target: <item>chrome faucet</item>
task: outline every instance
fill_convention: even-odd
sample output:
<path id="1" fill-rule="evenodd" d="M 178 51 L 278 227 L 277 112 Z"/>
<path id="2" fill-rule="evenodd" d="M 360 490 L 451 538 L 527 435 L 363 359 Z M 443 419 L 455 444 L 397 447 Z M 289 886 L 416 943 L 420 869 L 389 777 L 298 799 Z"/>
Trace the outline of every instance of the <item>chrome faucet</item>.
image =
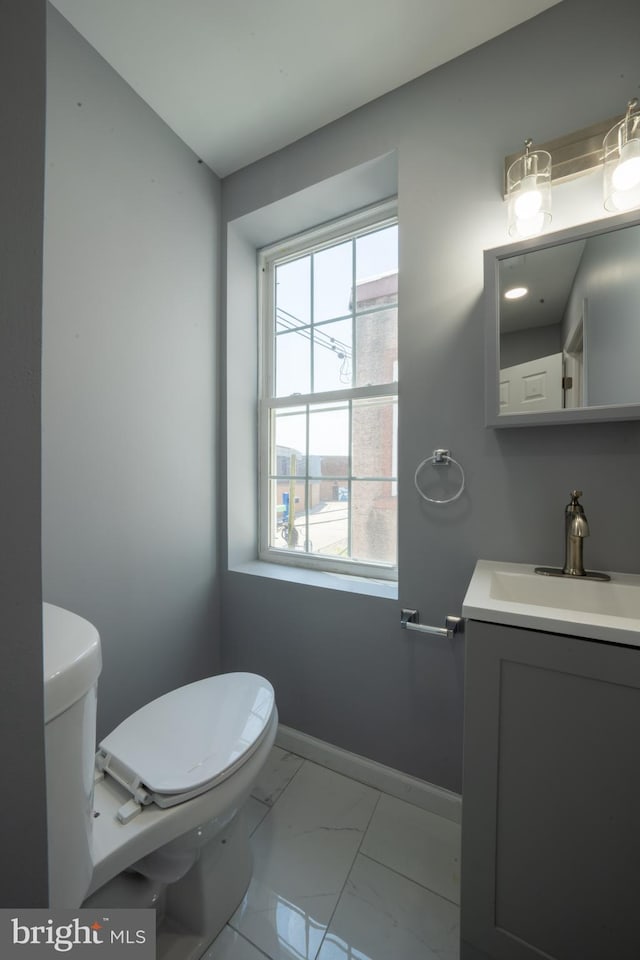
<path id="1" fill-rule="evenodd" d="M 582 505 L 578 502 L 583 492 L 575 489 L 571 493 L 571 500 L 565 509 L 565 559 L 562 573 L 567 576 L 585 576 L 583 561 L 583 541 L 590 533 L 588 523 Z"/>
<path id="2" fill-rule="evenodd" d="M 583 563 L 583 546 L 584 538 L 590 535 L 589 526 L 583 508 L 579 501 L 583 491 L 577 490 L 572 490 L 570 503 L 565 507 L 565 559 L 563 568 L 543 567 L 536 567 L 534 572 L 548 576 L 584 578 L 589 580 L 610 581 L 609 575 L 592 571 L 585 571 Z"/>

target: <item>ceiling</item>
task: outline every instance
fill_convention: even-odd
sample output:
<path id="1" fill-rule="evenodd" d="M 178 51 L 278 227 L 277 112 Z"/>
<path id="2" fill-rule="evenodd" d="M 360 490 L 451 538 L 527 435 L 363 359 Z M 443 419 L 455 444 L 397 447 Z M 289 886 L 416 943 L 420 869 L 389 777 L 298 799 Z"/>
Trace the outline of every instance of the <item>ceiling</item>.
<path id="1" fill-rule="evenodd" d="M 52 0 L 53 4 L 174 131 L 222 178 L 226 175 L 278 149 L 553 6 L 556 0 L 309 0 Z"/>
<path id="2" fill-rule="evenodd" d="M 586 240 L 576 240 L 542 248 L 525 254 L 518 254 L 501 260 L 499 266 L 500 318 L 500 330 L 501 334 L 544 326 L 561 324 L 565 313 L 586 243 Z M 504 298 L 505 290 L 521 286 L 529 292 L 522 299 L 509 300 Z"/>

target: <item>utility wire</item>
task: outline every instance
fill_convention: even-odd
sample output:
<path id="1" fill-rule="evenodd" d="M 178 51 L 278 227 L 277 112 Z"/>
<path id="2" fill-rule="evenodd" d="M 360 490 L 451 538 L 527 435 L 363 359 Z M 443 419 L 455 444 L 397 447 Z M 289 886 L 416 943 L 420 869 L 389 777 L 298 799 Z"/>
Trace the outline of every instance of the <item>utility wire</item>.
<path id="1" fill-rule="evenodd" d="M 320 327 L 314 326 L 312 335 L 310 326 L 304 324 L 298 317 L 280 308 L 276 308 L 276 321 L 285 331 L 294 330 L 309 341 L 313 340 L 327 349 L 337 354 L 339 359 L 351 359 L 351 348 L 344 342 L 325 333 Z"/>

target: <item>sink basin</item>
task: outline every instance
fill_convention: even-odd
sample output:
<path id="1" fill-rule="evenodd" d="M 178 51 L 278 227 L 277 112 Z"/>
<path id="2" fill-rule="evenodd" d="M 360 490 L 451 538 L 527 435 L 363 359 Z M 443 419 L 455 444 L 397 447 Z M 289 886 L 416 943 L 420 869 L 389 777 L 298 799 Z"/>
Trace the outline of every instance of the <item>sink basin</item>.
<path id="1" fill-rule="evenodd" d="M 463 603 L 462 614 L 469 618 L 579 636 L 602 641 L 640 646 L 640 575 L 610 573 L 610 582 L 600 582 L 578 578 L 552 578 L 536 574 L 532 565 L 479 560 L 477 564 Z"/>

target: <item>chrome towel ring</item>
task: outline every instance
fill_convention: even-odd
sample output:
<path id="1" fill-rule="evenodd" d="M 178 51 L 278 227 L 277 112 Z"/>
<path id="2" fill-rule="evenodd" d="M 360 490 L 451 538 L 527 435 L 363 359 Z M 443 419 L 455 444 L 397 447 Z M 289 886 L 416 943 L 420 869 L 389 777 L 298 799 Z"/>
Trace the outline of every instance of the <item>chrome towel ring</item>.
<path id="1" fill-rule="evenodd" d="M 464 471 L 460 463 L 450 456 L 450 451 L 446 449 L 436 449 L 431 456 L 426 458 L 420 463 L 416 469 L 414 477 L 414 484 L 419 495 L 425 500 L 432 503 L 441 504 L 446 504 L 457 500 L 461 495 L 465 487 L 465 476 Z M 438 499 L 427 495 L 421 488 L 419 481 L 419 476 L 421 471 L 426 465 L 431 463 L 435 466 L 448 466 L 453 463 L 459 470 L 461 479 L 459 488 L 453 496 L 442 499 Z"/>

